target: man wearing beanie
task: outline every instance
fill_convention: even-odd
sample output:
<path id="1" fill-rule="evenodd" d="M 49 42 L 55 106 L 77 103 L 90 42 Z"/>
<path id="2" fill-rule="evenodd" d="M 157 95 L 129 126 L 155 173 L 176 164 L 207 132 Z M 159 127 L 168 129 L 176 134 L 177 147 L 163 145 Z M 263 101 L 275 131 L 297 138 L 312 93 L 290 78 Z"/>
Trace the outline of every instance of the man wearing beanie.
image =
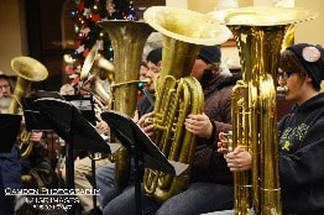
<path id="1" fill-rule="evenodd" d="M 303 43 L 288 47 L 281 55 L 278 75 L 278 82 L 280 85 L 288 88 L 285 99 L 295 103 L 290 113 L 283 118 L 278 125 L 279 143 L 279 172 L 281 187 L 283 214 L 313 214 L 311 215 L 324 214 L 324 135 L 323 131 L 324 125 L 324 94 L 320 92 L 320 84 L 324 77 L 324 50 L 322 46 Z M 230 152 L 225 155 L 231 171 L 240 171 L 240 167 L 244 166 L 245 170 L 251 168 L 251 155 L 243 149 L 238 153 Z M 219 152 L 226 152 L 226 148 L 219 148 Z"/>
<path id="2" fill-rule="evenodd" d="M 221 54 L 219 46 L 211 46 L 207 47 L 202 47 L 193 67 L 192 71 L 192 75 L 200 81 L 203 89 L 205 102 L 204 113 L 195 115 L 193 114 L 188 115 L 184 124 L 185 128 L 197 136 L 196 143 L 197 145 L 190 177 L 190 186 L 182 192 L 172 197 L 162 204 L 144 195 L 143 200 L 143 214 L 155 214 L 159 215 L 174 214 L 198 214 L 218 210 L 228 209 L 233 207 L 233 194 L 231 174 L 222 155 L 216 152 L 216 146 L 218 139 L 218 133 L 222 131 L 228 131 L 230 128 L 230 118 L 231 90 L 235 83 L 239 78 L 231 74 L 228 70 L 220 69 L 220 64 Z M 132 214 L 135 210 L 135 200 L 134 189 L 129 189 L 109 203 L 105 208 L 103 212 L 110 215 L 121 214 Z M 140 119 L 139 124 L 148 135 L 152 129 L 151 124 L 141 123 L 145 121 L 145 116 Z"/>

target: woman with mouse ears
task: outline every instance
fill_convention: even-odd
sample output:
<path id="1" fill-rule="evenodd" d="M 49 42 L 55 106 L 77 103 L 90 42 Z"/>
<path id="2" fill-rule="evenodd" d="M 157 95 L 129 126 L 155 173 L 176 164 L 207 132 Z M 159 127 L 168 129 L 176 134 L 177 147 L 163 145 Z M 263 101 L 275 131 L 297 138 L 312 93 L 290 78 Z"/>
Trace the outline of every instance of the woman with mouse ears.
<path id="1" fill-rule="evenodd" d="M 304 43 L 295 45 L 289 47 L 281 54 L 278 74 L 277 75 L 279 85 L 287 87 L 288 90 L 285 96 L 285 100 L 294 102 L 295 104 L 290 113 L 283 118 L 278 125 L 279 153 L 279 173 L 280 179 L 283 214 L 323 214 L 324 210 L 324 130 L 324 93 L 320 93 L 320 86 L 321 82 L 324 78 L 324 49 L 319 45 L 313 45 Z M 223 134 L 219 134 L 220 138 L 222 142 L 218 142 L 218 151 L 223 153 L 229 167 L 231 171 L 242 171 L 250 169 L 252 160 L 250 153 L 239 147 L 230 152 L 227 151 L 227 143 Z"/>

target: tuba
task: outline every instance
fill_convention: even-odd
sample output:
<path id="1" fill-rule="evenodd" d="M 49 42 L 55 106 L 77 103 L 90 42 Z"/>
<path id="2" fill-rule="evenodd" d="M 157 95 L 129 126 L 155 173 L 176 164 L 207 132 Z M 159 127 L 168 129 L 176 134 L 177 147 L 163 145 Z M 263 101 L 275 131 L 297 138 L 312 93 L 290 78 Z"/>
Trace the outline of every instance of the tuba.
<path id="1" fill-rule="evenodd" d="M 285 8 L 261 7 L 249 7 L 215 12 L 211 15 L 216 17 L 218 13 L 224 13 L 223 21 L 232 32 L 236 40 L 240 53 L 240 60 L 242 67 L 243 79 L 237 82 L 232 93 L 232 140 L 230 141 L 233 145 L 232 148 L 239 146 L 246 148 L 252 155 L 252 171 L 234 172 L 234 200 L 235 214 L 251 214 L 253 210 L 255 214 L 281 214 L 281 206 L 278 161 L 278 147 L 276 123 L 276 96 L 277 92 L 276 85 L 276 77 L 278 62 L 283 40 L 286 32 L 292 24 L 296 24 L 303 21 L 314 18 L 314 13 L 298 8 L 293 9 Z"/>
<path id="2" fill-rule="evenodd" d="M 30 57 L 23 56 L 19 56 L 12 59 L 10 64 L 12 69 L 18 76 L 12 99 L 8 109 L 8 113 L 14 114 L 18 114 L 18 107 L 22 107 L 21 102 L 22 97 L 25 97 L 31 86 L 31 82 L 37 82 L 45 80 L 48 76 L 48 72 L 46 68 L 43 64 L 36 60 Z M 23 130 L 19 138 L 19 147 L 22 151 L 20 156 L 24 157 L 28 156 L 32 150 L 33 146 L 33 143 L 29 141 L 30 134 L 27 130 Z"/>
<path id="3" fill-rule="evenodd" d="M 188 164 L 189 168 L 179 176 L 172 176 L 163 172 L 146 168 L 145 170 L 143 182 L 146 195 L 159 202 L 163 202 L 178 193 L 186 187 L 189 181 L 190 167 L 193 161 L 195 150 L 195 136 L 184 128 L 184 121 L 189 113 L 198 114 L 203 113 L 204 97 L 200 82 L 190 75 L 193 65 L 202 45 L 212 45 L 219 44 L 225 41 L 229 38 L 229 34 L 224 33 L 229 30 L 210 19 L 208 20 L 205 15 L 195 12 L 183 9 L 161 6 L 147 8 L 144 14 L 144 20 L 156 30 L 163 34 L 163 48 L 161 72 L 157 84 L 155 105 L 151 119 L 154 127 L 154 136 L 153 140 L 164 154 L 169 160 Z"/>
<path id="4" fill-rule="evenodd" d="M 139 71 L 143 48 L 147 38 L 152 31 L 151 27 L 146 24 L 146 23 L 138 21 L 115 20 L 101 21 L 100 24 L 107 33 L 109 34 L 114 52 L 115 72 L 114 76 L 115 78 L 112 86 L 113 98 L 112 106 L 113 110 L 123 113 L 129 116 L 133 116 L 136 109 L 137 91 L 137 85 L 139 82 Z M 129 170 L 129 158 L 128 153 L 124 147 L 122 147 L 115 153 L 116 173 L 116 180 L 119 185 L 124 185 L 128 182 Z"/>

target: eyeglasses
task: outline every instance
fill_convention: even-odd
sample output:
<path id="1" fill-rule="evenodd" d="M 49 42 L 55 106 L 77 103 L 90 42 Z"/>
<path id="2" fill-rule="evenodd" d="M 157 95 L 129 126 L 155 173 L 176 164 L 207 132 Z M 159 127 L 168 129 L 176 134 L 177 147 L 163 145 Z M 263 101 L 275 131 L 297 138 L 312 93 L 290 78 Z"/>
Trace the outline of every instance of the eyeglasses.
<path id="1" fill-rule="evenodd" d="M 283 72 L 278 72 L 277 75 L 277 79 L 282 78 L 283 80 L 287 80 L 291 75 L 295 73 L 296 72 L 289 71 L 285 71 Z"/>

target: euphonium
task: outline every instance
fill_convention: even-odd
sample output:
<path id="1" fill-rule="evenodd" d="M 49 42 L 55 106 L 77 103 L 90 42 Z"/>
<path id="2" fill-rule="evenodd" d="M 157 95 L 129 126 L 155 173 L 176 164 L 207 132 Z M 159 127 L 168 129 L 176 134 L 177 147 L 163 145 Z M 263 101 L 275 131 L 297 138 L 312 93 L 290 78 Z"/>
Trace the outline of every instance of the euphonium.
<path id="1" fill-rule="evenodd" d="M 29 90 L 32 82 L 38 82 L 46 79 L 48 75 L 48 71 L 44 65 L 38 61 L 32 58 L 24 56 L 20 56 L 12 59 L 11 62 L 11 66 L 12 70 L 16 73 L 18 77 L 17 80 L 13 95 L 12 96 L 13 98 L 8 108 L 8 112 L 12 114 L 18 114 L 18 106 L 22 107 L 21 106 L 21 100 L 26 94 Z M 33 143 L 29 141 L 30 133 L 24 130 L 18 139 L 20 150 L 26 150 L 21 152 L 21 156 L 24 157 L 28 156 L 31 151 L 33 147 Z"/>
<path id="2" fill-rule="evenodd" d="M 151 7 L 146 10 L 144 14 L 144 20 L 164 36 L 163 45 L 161 73 L 157 83 L 156 96 L 156 100 L 152 118 L 154 129 L 154 136 L 153 140 L 168 159 L 191 165 L 193 161 L 195 150 L 195 136 L 184 128 L 184 121 L 188 114 L 199 114 L 203 112 L 204 98 L 203 92 L 199 82 L 194 77 L 190 76 L 191 71 L 196 58 L 199 52 L 201 45 L 212 45 L 219 44 L 227 40 L 229 35 L 225 33 L 228 29 L 224 26 L 221 26 L 206 17 L 202 14 L 188 10 L 161 6 L 162 7 Z M 143 180 L 145 193 L 157 201 L 162 202 L 183 190 L 187 185 L 189 181 L 190 167 L 180 176 L 172 176 L 156 170 L 146 169 Z"/>
<path id="3" fill-rule="evenodd" d="M 113 86 L 113 110 L 123 113 L 129 116 L 133 116 L 136 108 L 137 88 L 137 84 L 139 81 L 139 71 L 143 48 L 146 40 L 152 30 L 146 23 L 138 21 L 127 21 L 109 20 L 100 22 L 100 24 L 107 33 L 109 34 L 114 52 L 115 78 Z M 129 161 L 128 154 L 125 148 L 123 146 L 116 154 L 115 160 L 116 166 L 116 179 L 118 184 L 125 185 L 128 180 L 129 170 Z"/>
<path id="4" fill-rule="evenodd" d="M 252 208 L 255 214 L 281 214 L 280 187 L 279 181 L 278 158 L 278 148 L 276 123 L 276 75 L 279 57 L 283 39 L 286 31 L 291 25 L 313 17 L 313 13 L 300 9 L 277 8 L 267 7 L 250 7 L 214 12 L 215 17 L 217 13 L 224 13 L 223 20 L 225 24 L 229 27 L 235 37 L 240 54 L 240 61 L 242 66 L 243 80 L 238 81 L 236 85 L 233 89 L 232 97 L 232 137 L 233 149 L 237 146 L 245 147 L 252 155 L 252 171 L 238 172 L 234 173 L 234 198 L 235 214 L 250 214 Z"/>
<path id="5" fill-rule="evenodd" d="M 108 88 L 104 86 L 104 80 L 101 79 L 101 75 L 104 71 L 104 79 L 108 79 L 107 80 L 110 86 L 114 80 L 114 65 L 98 53 L 98 48 L 96 44 L 95 44 L 90 51 L 87 56 L 82 67 L 80 78 L 83 81 L 84 85 L 89 82 L 93 82 L 92 93 L 93 93 L 100 98 L 105 105 L 105 108 L 110 109 L 111 107 L 112 97 L 109 86 Z"/>

